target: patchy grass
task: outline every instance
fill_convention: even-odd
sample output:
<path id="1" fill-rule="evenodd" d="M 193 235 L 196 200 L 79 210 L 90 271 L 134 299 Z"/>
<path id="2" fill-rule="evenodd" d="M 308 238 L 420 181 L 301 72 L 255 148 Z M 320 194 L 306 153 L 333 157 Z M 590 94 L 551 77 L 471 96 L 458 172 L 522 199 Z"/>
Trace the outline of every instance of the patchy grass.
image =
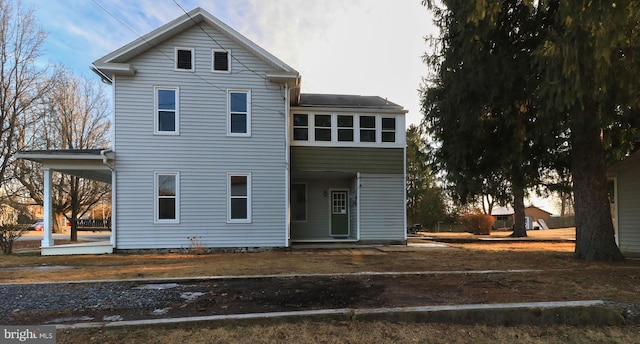
<path id="1" fill-rule="evenodd" d="M 299 249 L 237 254 L 118 254 L 99 256 L 72 256 L 42 257 L 34 255 L 3 256 L 0 260 L 0 282 L 68 281 L 85 279 L 158 278 L 235 275 L 418 271 L 518 270 L 524 269 L 541 270 L 535 273 L 482 276 L 464 274 L 423 276 L 431 283 L 442 286 L 443 292 L 457 289 L 473 288 L 474 292 L 449 293 L 450 304 L 467 303 L 472 295 L 475 301 L 481 294 L 483 302 L 499 302 L 594 299 L 601 299 L 640 304 L 640 260 L 632 259 L 621 262 L 584 262 L 572 258 L 573 242 L 524 242 L 476 243 L 449 244 L 449 248 L 392 247 L 340 249 Z M 640 336 L 640 326 L 595 327 L 547 326 L 523 326 L 501 327 L 436 324 L 398 324 L 386 322 L 302 322 L 298 323 L 210 327 L 95 329 L 58 332 L 58 343 L 298 343 L 588 343 L 637 343 Z M 436 295 L 437 290 L 424 290 L 417 285 L 400 285 L 393 293 L 399 297 L 413 297 L 416 293 Z M 530 231 L 530 237 L 545 235 L 551 238 L 570 238 L 572 229 L 560 231 Z M 74 268 L 47 271 L 4 269 L 31 266 L 63 266 Z M 493 232 L 490 237 L 508 236 L 503 232 Z M 478 237 L 465 233 L 451 233 L 450 235 Z"/>

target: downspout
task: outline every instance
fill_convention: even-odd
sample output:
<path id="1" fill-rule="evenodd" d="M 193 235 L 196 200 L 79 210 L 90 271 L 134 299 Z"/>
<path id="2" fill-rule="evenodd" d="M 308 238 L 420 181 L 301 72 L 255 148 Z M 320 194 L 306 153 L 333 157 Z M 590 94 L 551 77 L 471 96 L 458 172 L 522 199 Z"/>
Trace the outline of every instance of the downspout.
<path id="1" fill-rule="evenodd" d="M 286 238 L 285 247 L 289 247 L 291 240 L 291 224 L 290 217 L 291 219 L 290 208 L 290 173 L 291 169 L 290 164 L 290 132 L 290 104 L 291 90 L 300 89 L 300 78 L 297 76 L 294 87 L 290 87 L 285 82 L 285 95 L 284 99 L 285 117 L 285 191 L 286 227 Z"/>

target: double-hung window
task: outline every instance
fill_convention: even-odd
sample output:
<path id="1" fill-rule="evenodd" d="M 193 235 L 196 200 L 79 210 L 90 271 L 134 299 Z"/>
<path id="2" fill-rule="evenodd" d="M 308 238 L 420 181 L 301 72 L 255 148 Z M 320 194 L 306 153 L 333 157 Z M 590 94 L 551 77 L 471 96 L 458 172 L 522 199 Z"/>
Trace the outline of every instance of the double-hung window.
<path id="1" fill-rule="evenodd" d="M 228 173 L 228 222 L 233 223 L 251 223 L 251 174 L 247 173 Z"/>
<path id="2" fill-rule="evenodd" d="M 359 116 L 360 134 L 360 142 L 376 142 L 376 116 Z"/>
<path id="3" fill-rule="evenodd" d="M 231 71 L 231 52 L 227 50 L 218 49 L 214 49 L 212 52 L 212 67 L 214 72 L 227 72 L 227 73 Z"/>
<path id="4" fill-rule="evenodd" d="M 242 91 L 230 90 L 228 93 L 228 126 L 227 131 L 229 136 L 251 136 L 251 95 L 250 91 Z"/>
<path id="5" fill-rule="evenodd" d="M 194 60 L 195 56 L 193 48 L 185 48 L 175 47 L 175 70 L 193 71 L 195 62 Z"/>
<path id="6" fill-rule="evenodd" d="M 155 223 L 179 223 L 179 173 L 175 172 L 155 172 Z"/>
<path id="7" fill-rule="evenodd" d="M 347 115 L 337 115 L 338 136 L 338 141 L 354 141 L 354 131 L 353 127 L 354 125 L 353 120 L 353 116 Z"/>
<path id="8" fill-rule="evenodd" d="M 387 118 L 383 117 L 382 120 L 382 142 L 395 142 L 396 140 L 396 119 L 393 117 Z"/>
<path id="9" fill-rule="evenodd" d="M 179 131 L 179 108 L 178 103 L 179 95 L 179 91 L 177 87 L 155 87 L 155 124 L 154 133 L 157 134 L 178 135 Z"/>
<path id="10" fill-rule="evenodd" d="M 315 141 L 332 141 L 331 134 L 332 130 L 331 125 L 332 120 L 331 119 L 332 115 L 315 115 L 314 117 L 315 133 L 314 131 L 315 137 Z"/>
<path id="11" fill-rule="evenodd" d="M 299 141 L 308 141 L 309 137 L 308 126 L 308 114 L 293 114 L 293 139 Z"/>

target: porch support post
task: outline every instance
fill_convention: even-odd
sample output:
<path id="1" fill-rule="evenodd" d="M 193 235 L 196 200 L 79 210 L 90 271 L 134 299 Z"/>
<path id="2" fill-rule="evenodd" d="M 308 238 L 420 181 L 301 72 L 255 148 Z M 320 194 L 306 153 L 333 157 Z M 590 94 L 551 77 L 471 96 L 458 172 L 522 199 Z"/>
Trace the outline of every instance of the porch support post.
<path id="1" fill-rule="evenodd" d="M 44 213 L 44 220 L 43 239 L 41 245 L 43 247 L 50 247 L 54 245 L 52 233 L 52 204 L 51 185 L 52 181 L 51 174 L 51 170 L 48 168 L 43 168 L 44 176 L 44 197 L 43 201 Z"/>

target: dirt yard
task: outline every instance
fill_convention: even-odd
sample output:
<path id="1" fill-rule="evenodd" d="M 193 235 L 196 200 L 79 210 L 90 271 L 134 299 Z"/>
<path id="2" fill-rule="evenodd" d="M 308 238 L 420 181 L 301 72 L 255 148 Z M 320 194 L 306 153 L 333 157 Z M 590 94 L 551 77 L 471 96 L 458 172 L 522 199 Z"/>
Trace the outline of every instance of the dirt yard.
<path id="1" fill-rule="evenodd" d="M 83 284 L 38 284 L 0 285 L 5 301 L 31 295 L 23 304 L 8 304 L 0 317 L 2 324 L 33 324 L 87 321 L 150 319 L 154 318 L 335 308 L 368 308 L 458 304 L 601 299 L 640 305 L 640 260 L 631 259 L 621 262 L 585 262 L 572 259 L 573 243 L 564 239 L 571 239 L 571 229 L 554 233 L 550 231 L 531 231 L 549 236 L 550 242 L 540 242 L 533 238 L 523 242 L 476 241 L 465 243 L 448 243 L 443 247 L 431 239 L 436 233 L 422 233 L 421 237 L 410 240 L 415 246 L 395 246 L 318 249 L 307 248 L 240 254 L 170 254 L 86 256 L 76 257 L 43 257 L 31 255 L 4 256 L 0 263 L 0 281 L 17 283 L 87 280 L 102 280 Z M 67 339 L 87 341 L 92 338 L 103 338 L 96 331 L 72 332 Z M 280 340 L 276 332 L 273 342 L 287 342 L 294 334 L 286 331 Z M 216 278 L 152 281 L 142 279 L 166 279 L 211 276 Z M 30 310 L 28 303 L 52 302 Z M 624 335 L 620 341 L 606 337 L 602 342 L 626 342 Z M 135 279 L 123 282 L 108 282 L 104 280 Z M 231 275 L 242 276 L 247 278 L 219 278 Z M 491 237 L 507 236 L 507 233 L 495 233 Z M 335 330 L 342 325 L 325 325 Z M 348 324 L 346 328 L 367 325 Z M 128 342 L 119 337 L 114 342 Z M 175 336 L 176 332 L 171 331 L 167 336 Z M 447 234 L 460 237 L 466 234 Z"/>

